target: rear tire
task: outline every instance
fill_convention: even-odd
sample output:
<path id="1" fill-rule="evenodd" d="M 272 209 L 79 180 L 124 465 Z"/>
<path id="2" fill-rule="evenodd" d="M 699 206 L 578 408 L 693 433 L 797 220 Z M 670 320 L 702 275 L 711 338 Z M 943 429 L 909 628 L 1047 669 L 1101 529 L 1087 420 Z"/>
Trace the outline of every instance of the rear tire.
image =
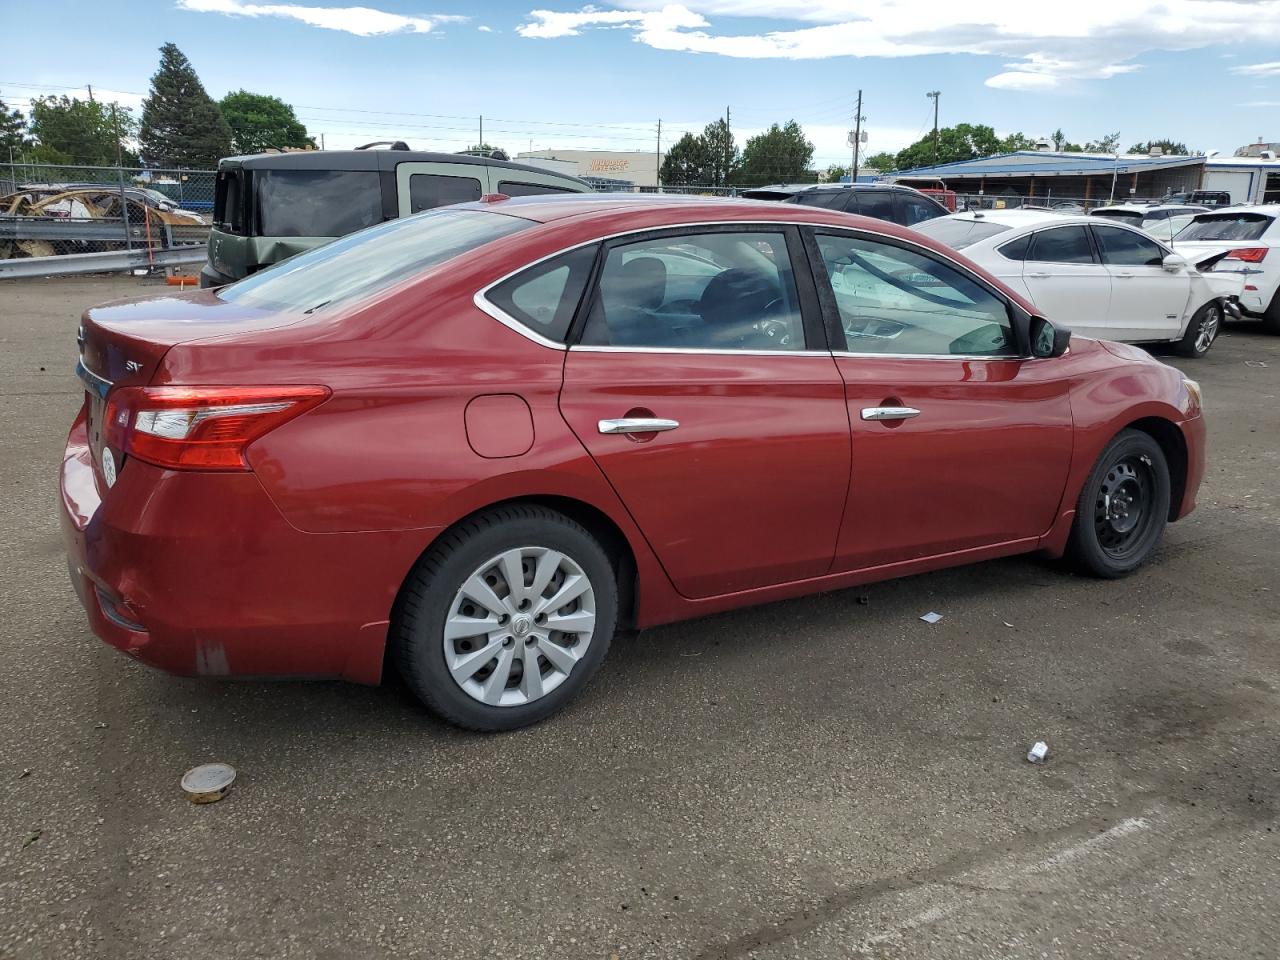
<path id="1" fill-rule="evenodd" d="M 1126 428 L 1111 441 L 1098 459 L 1081 492 L 1067 550 L 1069 560 L 1081 571 L 1101 578 L 1112 579 L 1127 576 L 1148 560 L 1158 545 L 1167 524 L 1171 495 L 1170 474 L 1165 456 L 1159 445 L 1149 434 Z"/>
<path id="2" fill-rule="evenodd" d="M 606 655 L 616 625 L 618 596 L 615 574 L 606 551 L 586 529 L 564 515 L 542 507 L 514 505 L 490 510 L 459 524 L 432 547 L 409 575 L 398 602 L 392 634 L 392 657 L 408 686 L 433 713 L 456 726 L 478 731 L 509 730 L 536 723 L 562 708 L 587 683 Z"/>
<path id="3" fill-rule="evenodd" d="M 1207 354 L 1220 332 L 1223 318 L 1223 309 L 1220 303 L 1215 300 L 1204 305 L 1193 315 L 1182 338 L 1175 346 L 1176 352 L 1185 357 L 1199 358 Z"/>
<path id="4" fill-rule="evenodd" d="M 1268 308 L 1264 313 L 1262 317 L 1262 326 L 1265 331 L 1274 335 L 1280 335 L 1280 290 L 1277 290 Z"/>

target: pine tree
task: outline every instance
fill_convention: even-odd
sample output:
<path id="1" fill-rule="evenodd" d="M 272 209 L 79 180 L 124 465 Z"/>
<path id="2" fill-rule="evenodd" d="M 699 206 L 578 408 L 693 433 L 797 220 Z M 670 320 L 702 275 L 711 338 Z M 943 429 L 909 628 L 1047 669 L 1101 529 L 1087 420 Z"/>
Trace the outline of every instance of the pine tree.
<path id="1" fill-rule="evenodd" d="M 232 133 L 216 102 L 208 95 L 188 59 L 173 43 L 167 43 L 161 47 L 160 65 L 151 82 L 150 96 L 144 101 L 140 138 L 144 163 L 153 167 L 207 168 L 215 166 L 219 159 L 232 153 Z"/>

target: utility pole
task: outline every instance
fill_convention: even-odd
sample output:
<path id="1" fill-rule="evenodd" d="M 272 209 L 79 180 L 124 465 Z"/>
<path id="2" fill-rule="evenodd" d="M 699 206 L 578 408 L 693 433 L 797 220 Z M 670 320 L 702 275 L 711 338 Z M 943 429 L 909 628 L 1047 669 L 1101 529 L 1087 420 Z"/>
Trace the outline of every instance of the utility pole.
<path id="1" fill-rule="evenodd" d="M 855 125 L 852 164 L 850 179 L 850 183 L 854 185 L 857 181 L 861 135 L 862 109 L 862 90 L 859 88 L 855 113 Z"/>
<path id="2" fill-rule="evenodd" d="M 662 122 L 660 117 L 657 124 L 657 136 L 655 156 L 656 171 L 655 174 L 655 184 L 659 193 L 661 190 L 661 136 Z"/>
<path id="3" fill-rule="evenodd" d="M 726 119 L 725 117 L 726 128 L 725 149 L 723 179 L 723 186 L 728 187 L 728 179 L 731 156 L 731 146 L 730 107 L 726 105 Z"/>
<path id="4" fill-rule="evenodd" d="M 934 101 L 934 118 L 933 131 L 934 153 L 934 160 L 935 166 L 938 162 L 939 156 L 939 135 L 938 120 L 940 91 L 935 90 L 927 93 L 926 96 Z"/>
<path id="5" fill-rule="evenodd" d="M 482 148 L 484 144 L 483 129 L 483 117 L 484 116 L 480 115 L 479 120 L 479 141 L 477 146 Z"/>
<path id="6" fill-rule="evenodd" d="M 91 84 L 87 84 L 86 87 L 88 93 L 88 97 L 90 102 L 94 102 L 94 97 Z"/>
<path id="7" fill-rule="evenodd" d="M 319 135 L 321 140 L 320 149 L 323 151 L 325 148 L 325 134 L 323 132 Z"/>

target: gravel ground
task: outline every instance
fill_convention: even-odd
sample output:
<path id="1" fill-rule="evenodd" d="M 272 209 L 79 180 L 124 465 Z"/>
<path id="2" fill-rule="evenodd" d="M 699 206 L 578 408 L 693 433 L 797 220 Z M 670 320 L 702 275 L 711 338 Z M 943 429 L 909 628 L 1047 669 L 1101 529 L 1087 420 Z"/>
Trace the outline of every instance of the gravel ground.
<path id="1" fill-rule="evenodd" d="M 436 724 L 400 689 L 325 683 L 221 683 L 170 678 L 121 657 L 91 636 L 67 582 L 56 521 L 56 467 L 77 399 L 74 329 L 85 305 L 157 286 L 133 279 L 0 282 L 0 518 L 0 600 L 0 956 L 30 958 L 488 958 L 1203 957 L 1274 957 L 1280 934 L 1280 749 L 1276 737 L 1280 684 L 1280 340 L 1241 323 L 1228 329 L 1205 361 L 1174 361 L 1203 383 L 1210 426 L 1209 470 L 1196 514 L 1171 528 L 1155 563 L 1121 583 L 1080 579 L 1036 558 L 1001 561 L 702 619 L 619 640 L 597 679 L 571 708 L 539 727 L 503 736 L 470 736 Z M 234 763 L 241 776 L 228 800 L 203 808 L 186 803 L 176 783 L 187 767 L 214 759 Z M 1033 767 L 1024 756 L 1035 739 L 1049 742 L 1049 762 Z M 931 627 L 917 618 L 932 609 L 945 618 Z"/>

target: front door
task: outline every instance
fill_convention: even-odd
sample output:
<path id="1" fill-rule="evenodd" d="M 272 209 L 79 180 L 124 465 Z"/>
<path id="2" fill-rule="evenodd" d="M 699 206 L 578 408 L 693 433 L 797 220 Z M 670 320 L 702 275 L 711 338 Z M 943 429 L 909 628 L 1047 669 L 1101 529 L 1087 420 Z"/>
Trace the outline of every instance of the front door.
<path id="1" fill-rule="evenodd" d="M 843 377 L 852 432 L 853 464 L 849 498 L 837 548 L 835 570 L 852 570 L 946 555 L 973 548 L 1030 540 L 1047 532 L 1059 512 L 1072 449 L 1072 425 L 1067 385 L 1051 361 L 1023 359 L 1019 355 L 1006 302 L 978 279 L 911 244 L 821 228 L 815 235 L 818 282 L 833 341 L 845 340 L 835 359 Z"/>
<path id="2" fill-rule="evenodd" d="M 613 486 L 681 594 L 700 598 L 823 575 L 831 565 L 849 480 L 850 438 L 842 381 L 823 339 L 809 277 L 795 228 L 745 225 L 726 229 L 699 227 L 621 240 L 607 246 L 603 265 L 578 342 L 567 354 L 560 405 L 564 417 Z"/>
<path id="3" fill-rule="evenodd" d="M 1108 317 L 1108 335 L 1117 339 L 1134 340 L 1172 339 L 1180 335 L 1188 318 L 1190 283 L 1187 266 L 1172 272 L 1163 268 L 1163 261 L 1167 251 L 1156 241 L 1135 231 L 1113 226 L 1097 225 L 1092 227 L 1102 261 L 1112 278 L 1112 292 Z"/>
<path id="4" fill-rule="evenodd" d="M 1074 224 L 1040 230 L 1033 234 L 1023 267 L 1023 278 L 1030 297 L 1039 312 L 1053 322 L 1089 337 L 1108 337 L 1108 314 L 1112 292 L 1112 280 L 1106 268 L 1098 261 L 1086 225 Z"/>

